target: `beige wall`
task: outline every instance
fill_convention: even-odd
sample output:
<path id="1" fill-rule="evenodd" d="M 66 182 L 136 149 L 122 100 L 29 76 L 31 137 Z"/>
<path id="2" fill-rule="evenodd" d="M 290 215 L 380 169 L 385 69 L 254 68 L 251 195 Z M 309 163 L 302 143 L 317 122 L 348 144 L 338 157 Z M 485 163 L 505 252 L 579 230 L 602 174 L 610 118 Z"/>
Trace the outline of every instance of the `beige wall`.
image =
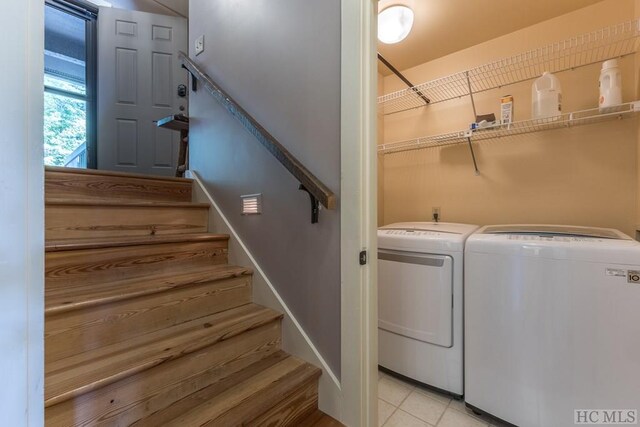
<path id="1" fill-rule="evenodd" d="M 378 226 L 384 225 L 384 198 L 385 194 L 384 189 L 384 156 L 378 155 L 378 199 L 377 203 L 378 207 Z M 384 143 L 384 117 L 379 109 L 377 119 L 377 141 L 378 145 Z M 378 93 L 382 93 L 384 89 L 384 76 L 380 73 L 377 74 L 378 80 L 377 78 Z"/>
<path id="2" fill-rule="evenodd" d="M 384 223 L 431 219 L 431 207 L 440 207 L 442 220 L 480 224 L 513 223 L 554 223 L 613 227 L 633 235 L 639 219 L 638 192 L 639 187 L 638 128 L 635 118 L 580 127 L 543 132 L 474 143 L 481 175 L 475 176 L 468 147 L 462 145 L 436 148 L 386 155 L 384 161 L 383 185 L 384 191 Z M 406 75 L 411 81 L 422 82 L 605 26 L 633 19 L 636 0 L 608 0 L 407 70 Z M 384 117 L 384 143 L 463 129 L 474 119 L 468 97 Z M 563 88 L 563 110 L 567 112 L 597 107 L 599 64 L 557 74 Z M 499 113 L 499 97 L 507 93 L 514 96 L 515 120 L 530 118 L 531 81 L 476 95 L 477 113 Z M 634 57 L 621 60 L 624 102 L 636 97 Z M 385 94 L 403 87 L 395 77 L 386 77 L 384 84 Z"/>
<path id="3" fill-rule="evenodd" d="M 638 124 L 637 141 L 638 145 L 637 154 L 637 169 L 638 167 L 637 182 L 638 194 L 637 199 L 636 222 L 636 239 L 640 240 L 640 120 L 638 120 Z M 640 69 L 637 65 L 635 68 L 636 99 L 640 99 Z M 635 15 L 636 19 L 640 19 L 640 0 L 635 0 Z M 636 64 L 640 64 L 640 51 L 635 56 Z"/>

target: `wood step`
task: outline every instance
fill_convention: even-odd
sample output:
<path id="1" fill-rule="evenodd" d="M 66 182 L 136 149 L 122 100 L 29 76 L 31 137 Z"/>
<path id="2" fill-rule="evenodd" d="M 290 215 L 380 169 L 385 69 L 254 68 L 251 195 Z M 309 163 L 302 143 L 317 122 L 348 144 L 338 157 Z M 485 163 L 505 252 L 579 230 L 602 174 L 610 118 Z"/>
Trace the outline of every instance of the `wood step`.
<path id="1" fill-rule="evenodd" d="M 85 200 L 94 199 L 100 200 L 109 199 L 138 200 L 176 202 L 188 202 L 192 200 L 192 180 L 181 178 L 162 177 L 118 172 L 52 167 L 45 167 L 45 198 L 81 198 Z"/>
<path id="2" fill-rule="evenodd" d="M 68 306 L 57 304 L 46 312 L 45 335 L 45 362 L 49 363 L 72 355 L 117 343 L 142 335 L 247 304 L 251 302 L 251 278 L 248 274 L 236 276 L 240 269 L 234 272 L 226 271 L 221 275 L 215 270 L 213 275 L 207 270 L 175 277 L 165 277 L 148 282 L 144 279 L 130 280 L 125 283 L 116 283 L 94 289 L 87 287 L 74 289 L 69 300 L 78 299 L 73 311 L 64 311 Z M 61 302 L 61 296 L 58 292 L 54 299 Z M 48 291 L 45 299 L 50 298 Z"/>
<path id="3" fill-rule="evenodd" d="M 188 286 L 195 286 L 217 281 L 236 278 L 249 278 L 252 274 L 251 269 L 224 264 L 222 265 L 210 265 L 189 268 L 185 273 L 163 273 L 125 280 L 119 280 L 95 284 L 88 284 L 81 282 L 75 287 L 61 286 L 56 288 L 51 287 L 45 288 L 45 315 L 51 316 L 75 310 L 85 310 L 93 307 L 163 292 L 173 291 Z"/>
<path id="4" fill-rule="evenodd" d="M 299 426 L 302 420 L 306 418 L 318 409 L 318 374 L 296 388 L 292 388 L 289 393 L 285 394 L 283 399 L 272 406 L 258 417 L 245 423 L 244 425 L 253 427 L 272 426 Z"/>
<path id="5" fill-rule="evenodd" d="M 215 344 L 273 322 L 279 322 L 283 315 L 270 309 L 253 304 L 246 305 L 184 323 L 104 347 L 82 353 L 45 364 L 45 407 L 52 406 L 116 382 L 122 379 Z"/>
<path id="6" fill-rule="evenodd" d="M 47 247 L 51 249 L 45 255 L 45 271 L 46 289 L 53 290 L 62 287 L 70 289 L 77 287 L 129 279 L 151 275 L 173 273 L 197 266 L 227 264 L 228 235 L 203 233 L 203 234 L 184 235 L 179 238 L 166 236 L 148 237 L 142 236 L 134 238 L 129 237 L 97 239 L 92 243 L 87 239 L 56 241 L 47 241 Z"/>
<path id="7" fill-rule="evenodd" d="M 47 408 L 45 414 L 47 427 L 92 426 L 127 426 L 179 402 L 204 389 L 223 391 L 283 359 L 287 355 L 279 351 L 281 340 L 280 322 L 271 322 L 225 340 L 175 359 L 169 360 L 153 368 L 139 372 L 114 383 L 88 392 L 53 406 Z"/>
<path id="8" fill-rule="evenodd" d="M 344 425 L 332 417 L 319 410 L 317 410 L 308 417 L 302 420 L 298 423 L 298 427 L 344 427 Z"/>
<path id="9" fill-rule="evenodd" d="M 153 235 L 206 232 L 208 227 L 208 213 L 209 205 L 205 203 L 176 202 L 97 201 L 77 200 L 48 200 L 45 207 L 45 239 L 58 239 L 121 236 Z"/>
<path id="10" fill-rule="evenodd" d="M 197 242 L 228 240 L 229 236 L 225 234 L 203 233 L 187 233 L 185 234 L 163 235 L 135 236 L 121 236 L 97 238 L 48 239 L 45 243 L 45 252 L 51 252 L 72 250 L 105 248 L 147 245 L 152 245 L 166 243 Z"/>
<path id="11" fill-rule="evenodd" d="M 297 393 L 306 390 L 310 384 L 316 384 L 321 372 L 318 368 L 291 356 L 287 356 L 271 366 L 264 368 L 247 379 L 233 383 L 233 386 L 223 391 L 215 388 L 202 390 L 134 424 L 138 427 L 164 426 L 169 427 L 200 426 L 273 425 L 271 409 Z"/>

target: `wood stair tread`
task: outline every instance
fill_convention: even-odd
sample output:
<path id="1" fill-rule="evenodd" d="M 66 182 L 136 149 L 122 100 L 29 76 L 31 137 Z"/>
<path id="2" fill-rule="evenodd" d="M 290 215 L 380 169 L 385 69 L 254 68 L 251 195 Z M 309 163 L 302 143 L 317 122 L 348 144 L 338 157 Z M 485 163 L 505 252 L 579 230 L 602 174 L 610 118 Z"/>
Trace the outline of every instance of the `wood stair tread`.
<path id="1" fill-rule="evenodd" d="M 298 423 L 296 427 L 344 427 L 344 425 L 332 417 L 319 410 L 316 410 L 310 415 L 306 418 L 302 420 Z"/>
<path id="2" fill-rule="evenodd" d="M 67 167 L 45 166 L 45 172 L 58 172 L 75 174 L 99 176 L 109 176 L 129 178 L 134 178 L 147 179 L 157 181 L 167 181 L 191 183 L 194 181 L 189 178 L 174 177 L 154 175 L 122 172 L 92 169 L 71 168 Z"/>
<path id="3" fill-rule="evenodd" d="M 45 251 L 48 252 L 106 248 L 113 247 L 119 247 L 160 244 L 169 243 L 192 242 L 219 241 L 229 241 L 229 234 L 201 233 L 184 233 L 183 234 L 157 235 L 121 236 L 90 238 L 50 239 L 45 242 Z"/>
<path id="4" fill-rule="evenodd" d="M 238 335 L 282 318 L 282 314 L 270 309 L 254 304 L 246 304 L 242 306 L 200 318 L 104 347 L 88 351 L 47 364 L 45 371 L 45 408 L 87 392 L 107 385 L 129 376 Z"/>
<path id="5" fill-rule="evenodd" d="M 85 284 L 81 283 L 75 286 L 67 286 L 56 288 L 46 288 L 45 293 L 45 315 L 53 315 L 77 309 L 100 305 L 161 292 L 180 287 L 227 279 L 252 274 L 252 270 L 244 267 L 223 264 L 221 265 L 204 265 L 200 267 L 192 266 L 182 273 L 170 272 L 163 272 L 153 275 L 96 284 L 92 283 Z"/>
<path id="6" fill-rule="evenodd" d="M 107 198 L 98 200 L 67 198 L 45 198 L 45 205 L 65 206 L 69 205 L 76 206 L 122 207 L 146 207 L 169 208 L 204 208 L 208 209 L 211 206 L 207 203 L 189 202 L 165 201 L 145 201 L 121 199 L 115 199 Z"/>
<path id="7" fill-rule="evenodd" d="M 164 427 L 193 426 L 253 425 L 252 421 L 256 419 L 304 385 L 317 380 L 321 374 L 321 370 L 310 364 L 283 352 L 279 352 L 232 376 L 228 380 L 230 387 L 222 390 L 218 387 L 205 388 L 177 402 L 169 407 L 142 420 L 134 425 L 139 427 L 163 425 Z"/>

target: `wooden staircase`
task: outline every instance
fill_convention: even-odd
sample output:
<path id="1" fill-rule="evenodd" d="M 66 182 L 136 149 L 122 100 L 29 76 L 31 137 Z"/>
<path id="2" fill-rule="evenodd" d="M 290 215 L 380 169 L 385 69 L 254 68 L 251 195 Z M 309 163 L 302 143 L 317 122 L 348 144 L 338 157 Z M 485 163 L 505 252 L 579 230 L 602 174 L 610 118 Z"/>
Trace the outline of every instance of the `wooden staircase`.
<path id="1" fill-rule="evenodd" d="M 46 203 L 45 409 L 47 426 L 338 426 L 342 425 L 317 409 L 319 369 L 281 351 L 281 313 L 251 302 L 252 272 L 246 268 L 227 264 L 228 236 L 208 233 L 208 205 L 191 202 L 192 180 L 47 167 L 45 185 Z"/>

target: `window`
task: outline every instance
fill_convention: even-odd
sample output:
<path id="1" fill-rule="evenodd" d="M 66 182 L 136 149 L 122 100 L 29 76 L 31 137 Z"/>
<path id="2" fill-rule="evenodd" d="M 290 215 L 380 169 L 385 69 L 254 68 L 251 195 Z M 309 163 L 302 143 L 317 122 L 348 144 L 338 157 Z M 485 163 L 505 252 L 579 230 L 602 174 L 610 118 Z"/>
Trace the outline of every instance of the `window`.
<path id="1" fill-rule="evenodd" d="M 44 150 L 45 164 L 49 165 L 86 168 L 96 166 L 95 128 L 96 104 L 95 100 L 96 88 L 95 54 L 96 48 L 96 9 L 80 1 L 47 0 L 45 6 L 44 109 Z"/>

